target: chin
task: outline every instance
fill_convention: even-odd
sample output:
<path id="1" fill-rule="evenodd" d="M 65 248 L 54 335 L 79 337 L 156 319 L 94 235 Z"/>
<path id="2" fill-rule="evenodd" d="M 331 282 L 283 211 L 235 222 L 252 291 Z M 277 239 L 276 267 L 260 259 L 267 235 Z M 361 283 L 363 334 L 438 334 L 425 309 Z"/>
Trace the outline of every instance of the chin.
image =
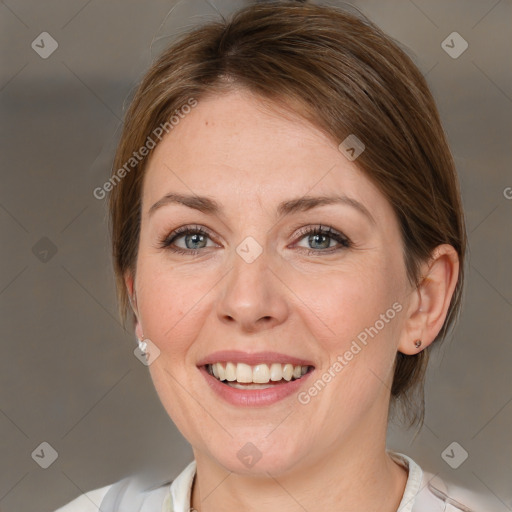
<path id="1" fill-rule="evenodd" d="M 278 442 L 262 447 L 262 443 L 247 441 L 233 441 L 228 448 L 217 453 L 216 449 L 210 451 L 210 455 L 214 460 L 228 471 L 242 475 L 263 476 L 268 477 L 268 473 L 276 477 L 286 473 L 292 469 L 299 461 L 302 457 L 295 451 L 283 451 L 283 445 Z"/>

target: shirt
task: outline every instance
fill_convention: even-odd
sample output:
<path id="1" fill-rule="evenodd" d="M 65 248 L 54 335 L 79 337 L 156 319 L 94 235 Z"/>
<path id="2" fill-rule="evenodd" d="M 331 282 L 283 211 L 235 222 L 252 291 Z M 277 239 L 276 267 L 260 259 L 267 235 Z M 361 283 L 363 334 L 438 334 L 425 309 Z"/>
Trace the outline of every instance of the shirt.
<path id="1" fill-rule="evenodd" d="M 143 487 L 137 477 L 128 477 L 116 483 L 89 492 L 80 496 L 54 512 L 189 512 L 193 479 L 196 472 L 196 463 L 194 459 L 173 481 L 147 489 Z M 389 455 L 409 471 L 404 494 L 396 512 L 492 512 L 492 506 L 485 498 L 460 487 L 446 484 L 442 479 L 430 473 L 424 472 L 416 462 L 404 454 L 389 451 Z"/>

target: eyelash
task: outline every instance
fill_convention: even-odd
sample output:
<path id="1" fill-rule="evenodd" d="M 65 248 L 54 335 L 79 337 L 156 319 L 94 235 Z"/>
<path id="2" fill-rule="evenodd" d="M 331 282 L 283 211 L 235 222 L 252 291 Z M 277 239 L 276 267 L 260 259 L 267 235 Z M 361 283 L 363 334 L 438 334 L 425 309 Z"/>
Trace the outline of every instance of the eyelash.
<path id="1" fill-rule="evenodd" d="M 350 248 L 354 245 L 348 237 L 334 230 L 330 227 L 327 228 L 319 224 L 318 226 L 302 228 L 297 234 L 301 236 L 298 241 L 302 240 L 306 236 L 323 235 L 333 239 L 339 243 L 341 247 L 330 248 L 323 250 L 308 249 L 301 247 L 300 249 L 305 251 L 309 255 L 330 254 L 345 249 Z M 210 232 L 199 226 L 184 226 L 172 232 L 160 241 L 158 247 L 162 249 L 167 249 L 177 254 L 192 255 L 197 255 L 201 249 L 184 249 L 171 246 L 174 241 L 182 236 L 192 234 L 197 234 L 210 237 Z"/>

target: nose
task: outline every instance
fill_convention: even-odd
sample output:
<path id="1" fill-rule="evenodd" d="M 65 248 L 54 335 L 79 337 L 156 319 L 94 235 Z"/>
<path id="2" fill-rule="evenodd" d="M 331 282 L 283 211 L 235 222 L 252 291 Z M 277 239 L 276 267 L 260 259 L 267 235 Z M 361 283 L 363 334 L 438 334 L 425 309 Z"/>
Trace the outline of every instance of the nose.
<path id="1" fill-rule="evenodd" d="M 217 313 L 220 321 L 224 323 L 238 324 L 240 330 L 246 332 L 257 332 L 273 328 L 285 321 L 289 313 L 289 303 L 287 299 L 287 288 L 278 277 L 276 272 L 270 266 L 270 256 L 264 250 L 254 261 L 248 262 L 236 253 L 234 257 L 233 267 L 224 280 L 220 280 L 222 286 L 217 305 Z"/>

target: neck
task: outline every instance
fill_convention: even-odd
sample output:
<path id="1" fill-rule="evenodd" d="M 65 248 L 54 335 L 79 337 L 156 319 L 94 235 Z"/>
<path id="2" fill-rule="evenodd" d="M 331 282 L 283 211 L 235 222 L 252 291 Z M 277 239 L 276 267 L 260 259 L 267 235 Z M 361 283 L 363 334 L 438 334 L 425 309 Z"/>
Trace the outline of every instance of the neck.
<path id="1" fill-rule="evenodd" d="M 315 459 L 309 456 L 301 460 L 297 466 L 283 474 L 275 475 L 265 472 L 267 476 L 249 476 L 227 471 L 204 454 L 194 451 L 197 467 L 192 493 L 191 507 L 198 512 L 219 512 L 227 510 L 241 510 L 252 512 L 263 510 L 270 512 L 294 512 L 299 511 L 318 512 L 328 510 L 348 511 L 359 510 L 378 510 L 382 512 L 396 512 L 404 492 L 407 479 L 407 470 L 392 460 L 385 450 L 385 434 L 379 439 L 372 438 L 376 431 L 374 427 L 367 430 L 359 428 L 351 439 L 330 448 Z"/>

